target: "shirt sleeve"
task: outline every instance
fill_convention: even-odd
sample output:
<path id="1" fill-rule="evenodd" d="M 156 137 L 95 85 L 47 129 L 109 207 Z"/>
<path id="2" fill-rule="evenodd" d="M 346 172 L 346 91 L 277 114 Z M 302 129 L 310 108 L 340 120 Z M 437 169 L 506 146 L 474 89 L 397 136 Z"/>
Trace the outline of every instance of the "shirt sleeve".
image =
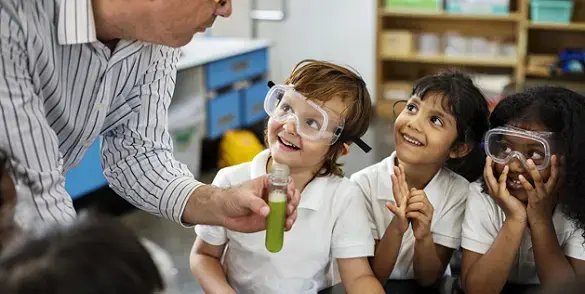
<path id="1" fill-rule="evenodd" d="M 363 199 L 367 215 L 368 224 L 372 235 L 373 239 L 378 240 L 381 238 L 378 232 L 374 216 L 374 206 L 373 208 L 371 189 L 369 186 L 369 183 L 363 183 L 365 182 L 360 174 L 355 174 L 351 176 L 351 181 L 355 183 L 358 188 L 358 193 Z"/>
<path id="2" fill-rule="evenodd" d="M 464 183 L 461 181 L 454 184 L 450 192 L 446 195 L 445 195 L 447 202 L 445 206 L 441 208 L 440 215 L 434 216 L 436 218 L 432 231 L 434 243 L 450 248 L 455 249 L 459 248 L 461 241 L 461 237 L 462 225 L 464 217 L 466 201 L 469 193 L 469 182 Z"/>
<path id="3" fill-rule="evenodd" d="M 490 209 L 492 209 L 495 204 L 488 201 L 490 196 L 483 194 L 472 185 L 479 185 L 476 183 L 472 183 L 467 200 L 462 229 L 462 241 L 461 246 L 465 249 L 481 254 L 485 254 L 489 249 L 495 240 L 500 229 L 494 223 L 495 216 L 490 217 Z"/>
<path id="4" fill-rule="evenodd" d="M 219 246 L 223 245 L 228 242 L 227 236 L 227 232 L 225 228 L 221 226 L 203 225 L 196 225 L 195 228 L 196 235 L 204 241 L 212 245 Z M 222 188 L 227 188 L 232 186 L 229 180 L 228 175 L 231 169 L 229 167 L 220 170 L 214 179 L 212 185 Z"/>
<path id="5" fill-rule="evenodd" d="M 367 212 L 363 198 L 360 195 L 359 189 L 353 183 L 349 188 L 341 187 L 345 190 L 347 201 L 339 208 L 341 211 L 335 223 L 333 230 L 331 248 L 333 258 L 350 258 L 374 256 L 374 242 L 369 228 Z"/>
<path id="6" fill-rule="evenodd" d="M 35 229 L 38 224 L 63 223 L 73 221 L 75 214 L 71 199 L 64 187 L 65 179 L 63 175 L 62 156 L 59 150 L 59 144 L 57 136 L 45 117 L 44 100 L 36 94 L 41 91 L 34 86 L 32 74 L 29 69 L 26 34 L 23 30 L 18 19 L 13 19 L 7 11 L 7 7 L 0 6 L 0 148 L 10 159 L 10 167 L 15 184 L 18 190 L 18 202 L 16 210 L 16 221 L 26 229 Z M 10 7 L 15 14 L 20 15 L 19 7 Z"/>
<path id="7" fill-rule="evenodd" d="M 135 206 L 150 213 L 167 218 L 182 224 L 182 217 L 188 199 L 195 189 L 203 185 L 193 177 L 187 166 L 174 159 L 172 139 L 169 133 L 167 113 L 175 86 L 176 66 L 180 52 L 175 49 L 163 48 L 142 77 L 137 83 L 126 99 L 130 100 L 139 98 L 141 102 L 138 110 L 130 119 L 104 134 L 102 140 L 102 162 L 104 174 L 113 190 Z"/>
<path id="8" fill-rule="evenodd" d="M 563 247 L 566 256 L 577 259 L 581 260 L 585 260 L 585 240 L 583 237 L 583 230 L 576 228 L 574 230 L 567 241 Z"/>

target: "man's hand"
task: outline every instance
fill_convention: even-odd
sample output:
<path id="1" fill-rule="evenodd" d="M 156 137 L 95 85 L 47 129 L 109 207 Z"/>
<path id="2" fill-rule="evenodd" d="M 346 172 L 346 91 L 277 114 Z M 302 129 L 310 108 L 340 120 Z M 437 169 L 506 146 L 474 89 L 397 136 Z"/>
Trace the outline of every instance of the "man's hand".
<path id="1" fill-rule="evenodd" d="M 220 214 L 224 217 L 222 225 L 228 229 L 235 231 L 248 233 L 261 231 L 266 229 L 266 218 L 271 210 L 267 204 L 269 190 L 268 175 L 267 175 L 245 182 L 240 186 L 227 189 L 224 193 L 219 195 Z M 300 192 L 294 188 L 294 184 L 291 179 L 288 189 L 287 213 L 286 230 L 290 230 L 297 217 L 297 209 L 300 199 Z"/>

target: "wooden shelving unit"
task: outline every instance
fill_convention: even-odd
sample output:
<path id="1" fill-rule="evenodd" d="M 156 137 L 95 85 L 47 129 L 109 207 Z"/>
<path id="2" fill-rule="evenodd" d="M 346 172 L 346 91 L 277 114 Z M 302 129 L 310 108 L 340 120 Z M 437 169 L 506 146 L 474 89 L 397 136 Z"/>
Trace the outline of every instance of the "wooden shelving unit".
<path id="1" fill-rule="evenodd" d="M 436 55 L 430 56 L 413 53 L 408 55 L 381 55 L 381 59 L 385 61 L 392 61 L 427 64 L 448 65 L 475 66 L 480 67 L 493 67 L 514 68 L 516 65 L 516 60 L 509 58 L 487 58 L 479 56 L 477 57 L 453 57 L 441 55 Z"/>
<path id="2" fill-rule="evenodd" d="M 585 23 L 570 23 L 566 24 L 546 23 L 537 23 L 529 22 L 528 24 L 528 28 L 532 30 L 544 30 L 567 31 L 584 31 L 585 33 Z"/>
<path id="3" fill-rule="evenodd" d="M 522 88 L 528 75 L 539 75 L 532 72 L 527 72 L 526 62 L 528 54 L 555 54 L 564 48 L 579 47 L 585 48 L 585 0 L 574 0 L 572 22 L 567 24 L 533 22 L 530 18 L 530 0 L 511 0 L 510 13 L 505 15 L 481 15 L 457 14 L 445 12 L 423 12 L 419 11 L 390 9 L 385 7 L 384 0 L 378 0 L 377 25 L 377 87 L 378 91 L 377 100 L 382 101 L 385 84 L 394 81 L 413 81 L 427 74 L 451 67 L 465 68 L 474 72 L 495 73 L 506 73 L 511 75 L 518 89 Z M 474 56 L 454 57 L 441 55 L 435 56 L 420 55 L 416 52 L 408 54 L 388 54 L 381 51 L 382 34 L 387 30 L 407 30 L 415 33 L 426 32 L 440 34 L 454 31 L 464 35 L 497 38 L 515 41 L 516 58 L 504 57 L 490 57 Z"/>

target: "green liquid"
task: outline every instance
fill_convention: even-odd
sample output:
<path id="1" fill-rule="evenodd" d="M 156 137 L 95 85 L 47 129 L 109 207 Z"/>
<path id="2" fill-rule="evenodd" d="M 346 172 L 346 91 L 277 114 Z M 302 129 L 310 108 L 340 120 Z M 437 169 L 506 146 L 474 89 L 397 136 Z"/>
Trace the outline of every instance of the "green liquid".
<path id="1" fill-rule="evenodd" d="M 282 249 L 283 245 L 283 240 L 285 228 L 286 212 L 286 208 L 287 204 L 286 201 L 275 202 L 269 201 L 270 212 L 267 219 L 266 239 L 265 244 L 267 250 L 274 253 L 278 252 Z"/>

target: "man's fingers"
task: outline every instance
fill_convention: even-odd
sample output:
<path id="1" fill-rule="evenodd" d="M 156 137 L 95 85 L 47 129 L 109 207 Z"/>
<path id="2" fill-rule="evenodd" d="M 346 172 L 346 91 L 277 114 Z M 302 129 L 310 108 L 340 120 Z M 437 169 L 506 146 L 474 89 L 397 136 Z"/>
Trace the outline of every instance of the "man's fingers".
<path id="1" fill-rule="evenodd" d="M 224 223 L 224 227 L 234 231 L 245 233 L 251 233 L 261 231 L 266 228 L 266 218 L 258 215 L 251 215 L 253 216 L 233 217 L 229 217 L 225 218 Z"/>
<path id="2" fill-rule="evenodd" d="M 300 201 L 300 194 L 299 190 L 295 188 L 294 182 L 291 178 L 291 182 L 288 187 L 288 194 L 287 192 L 288 203 L 292 205 L 296 208 L 298 205 Z"/>
<path id="3" fill-rule="evenodd" d="M 253 213 L 259 215 L 263 217 L 267 217 L 270 212 L 270 208 L 267 204 L 264 199 L 257 197 L 251 194 L 248 198 L 243 200 L 243 206 L 247 208 Z"/>
<path id="4" fill-rule="evenodd" d="M 288 231 L 291 229 L 297 218 L 297 210 L 294 210 L 287 218 L 285 225 L 285 230 Z"/>

